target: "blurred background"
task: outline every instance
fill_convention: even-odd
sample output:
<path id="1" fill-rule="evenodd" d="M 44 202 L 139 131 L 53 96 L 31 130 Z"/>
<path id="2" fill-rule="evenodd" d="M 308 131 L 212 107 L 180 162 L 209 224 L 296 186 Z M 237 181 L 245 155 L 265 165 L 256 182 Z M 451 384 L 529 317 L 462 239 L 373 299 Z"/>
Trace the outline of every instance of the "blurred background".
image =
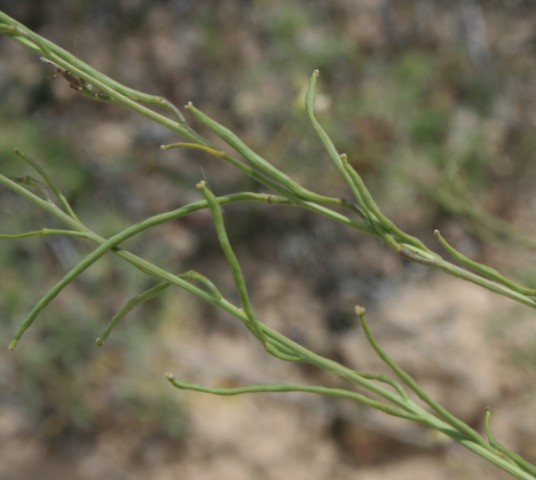
<path id="1" fill-rule="evenodd" d="M 334 197 L 348 194 L 311 130 L 303 108 L 303 97 L 312 69 L 320 69 L 318 115 L 341 152 L 346 152 L 386 214 L 404 229 L 436 248 L 432 233 L 436 227 L 462 252 L 532 286 L 536 285 L 535 103 L 536 11 L 531 1 L 339 0 L 310 2 L 294 0 L 205 2 L 192 0 L 0 1 L 0 9 L 117 80 L 141 91 L 162 95 L 180 107 L 190 101 L 241 136 L 248 145 L 307 186 Z M 308 368 L 271 359 L 235 320 L 172 288 L 130 314 L 101 349 L 93 341 L 127 299 L 151 285 L 149 280 L 119 260 L 107 255 L 64 291 L 39 318 L 14 352 L 0 351 L 0 477 L 8 479 L 279 479 L 468 479 L 509 477 L 431 432 L 344 401 L 291 394 L 224 398 L 174 391 L 164 379 L 166 370 L 185 380 L 213 386 L 294 381 L 340 387 L 338 380 Z M 534 463 L 536 459 L 535 331 L 533 311 L 453 278 L 403 261 L 376 241 L 302 211 L 273 206 L 226 206 L 225 221 L 248 282 L 259 319 L 312 349 L 364 372 L 383 370 L 356 324 L 354 304 L 366 306 L 371 326 L 384 348 L 438 400 L 475 428 L 481 430 L 485 405 L 493 407 L 495 436 Z M 101 235 L 111 235 L 136 221 L 201 198 L 194 185 L 205 177 L 217 194 L 260 189 L 254 182 L 203 154 L 185 151 L 158 151 L 161 144 L 180 140 L 165 129 L 119 106 L 99 103 L 80 96 L 35 55 L 6 38 L 0 38 L 0 166 L 2 174 L 20 176 L 30 172 L 11 152 L 17 146 L 45 166 L 84 222 Z M 6 347 L 21 320 L 42 294 L 93 247 L 84 241 L 49 237 L 0 242 L 0 333 Z M 229 298 L 237 298 L 209 216 L 202 212 L 150 231 L 127 243 L 128 248 L 175 273 L 194 268 L 212 279 Z M 0 190 L 1 231 L 13 233 L 59 225 L 10 191 Z"/>

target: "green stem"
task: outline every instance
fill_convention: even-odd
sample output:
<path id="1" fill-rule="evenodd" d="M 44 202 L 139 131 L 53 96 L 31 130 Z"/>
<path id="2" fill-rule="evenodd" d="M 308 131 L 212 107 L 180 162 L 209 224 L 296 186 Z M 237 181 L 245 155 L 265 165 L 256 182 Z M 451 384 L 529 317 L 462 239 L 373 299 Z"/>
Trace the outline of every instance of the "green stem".
<path id="1" fill-rule="evenodd" d="M 131 311 L 139 305 L 153 298 L 161 293 L 169 286 L 169 282 L 161 282 L 156 285 L 130 299 L 112 318 L 102 334 L 96 339 L 96 343 L 98 346 L 102 346 L 112 331 L 123 318 Z"/>
<path id="2" fill-rule="evenodd" d="M 330 203 L 338 205 L 342 203 L 339 199 L 335 199 L 312 192 L 303 187 L 286 174 L 274 166 L 251 149 L 236 135 L 227 128 L 215 121 L 199 110 L 190 102 L 186 107 L 194 116 L 230 146 L 244 157 L 257 169 L 268 177 L 273 179 L 279 184 L 283 186 L 300 199 L 320 203 Z"/>
<path id="3" fill-rule="evenodd" d="M 394 416 L 417 422 L 420 422 L 420 416 L 405 412 L 396 408 L 391 405 L 377 401 L 359 393 L 337 388 L 331 388 L 319 386 L 310 386 L 295 384 L 266 384 L 250 385 L 242 387 L 230 388 L 212 388 L 181 381 L 175 378 L 173 374 L 167 373 L 166 378 L 174 387 L 184 390 L 188 390 L 224 396 L 228 396 L 239 395 L 249 393 L 267 393 L 300 392 L 311 393 L 319 395 L 351 399 L 360 403 L 388 414 Z"/>
<path id="4" fill-rule="evenodd" d="M 9 239 L 19 239 L 40 236 L 64 236 L 77 237 L 89 239 L 92 239 L 92 236 L 86 232 L 82 232 L 70 230 L 55 229 L 45 228 L 39 229 L 41 230 L 32 231 L 16 234 L 0 234 L 0 238 Z"/>
<path id="5" fill-rule="evenodd" d="M 417 396 L 434 410 L 439 416 L 456 429 L 477 443 L 485 445 L 485 443 L 480 435 L 466 424 L 455 417 L 449 412 L 430 398 L 419 386 L 414 379 L 396 364 L 392 359 L 380 346 L 373 336 L 365 319 L 365 309 L 361 307 L 356 307 L 356 311 L 361 325 L 370 344 L 384 363 L 392 369 L 395 373 Z"/>
<path id="6" fill-rule="evenodd" d="M 213 193 L 209 190 L 204 181 L 197 183 L 197 188 L 201 191 L 207 203 L 212 215 L 218 239 L 232 272 L 234 282 L 241 300 L 245 313 L 248 319 L 247 326 L 250 330 L 266 349 L 268 349 L 268 345 L 264 337 L 264 335 L 256 318 L 247 290 L 246 284 L 238 259 L 235 254 L 230 243 L 225 227 L 220 205 Z"/>
<path id="7" fill-rule="evenodd" d="M 506 278 L 495 269 L 487 265 L 474 261 L 457 250 L 448 243 L 438 230 L 434 230 L 434 235 L 443 248 L 448 252 L 450 256 L 459 262 L 463 265 L 484 277 L 490 280 L 501 284 L 523 295 L 535 297 L 536 295 L 536 289 L 525 287 Z"/>
<path id="8" fill-rule="evenodd" d="M 315 70 L 311 76 L 307 92 L 305 102 L 307 114 L 313 129 L 327 152 L 330 159 L 350 188 L 377 236 L 384 239 L 395 251 L 399 250 L 397 242 L 393 240 L 390 234 L 394 234 L 402 240 L 426 251 L 430 251 L 420 240 L 402 231 L 391 221 L 380 210 L 359 174 L 351 167 L 345 154 L 339 154 L 331 139 L 316 117 L 314 107 L 316 86 L 319 75 L 319 71 Z"/>
<path id="9" fill-rule="evenodd" d="M 56 198 L 66 211 L 73 219 L 78 220 L 75 214 L 70 205 L 64 196 L 57 187 L 45 170 L 35 161 L 29 156 L 16 147 L 13 152 L 18 156 L 25 162 L 29 165 L 42 177 L 46 184 L 54 194 Z"/>
<path id="10" fill-rule="evenodd" d="M 485 426 L 486 434 L 488 437 L 489 442 L 492 447 L 516 464 L 528 473 L 532 474 L 536 479 L 536 467 L 525 460 L 521 457 L 510 450 L 496 440 L 492 432 L 491 427 L 491 418 L 492 412 L 490 408 L 487 408 L 485 414 Z"/>

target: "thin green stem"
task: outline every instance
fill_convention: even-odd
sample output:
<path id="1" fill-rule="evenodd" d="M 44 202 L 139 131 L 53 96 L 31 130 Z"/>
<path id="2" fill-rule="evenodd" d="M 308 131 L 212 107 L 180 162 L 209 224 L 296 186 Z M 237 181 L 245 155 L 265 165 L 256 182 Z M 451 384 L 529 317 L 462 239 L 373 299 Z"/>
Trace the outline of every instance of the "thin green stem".
<path id="1" fill-rule="evenodd" d="M 173 211 L 153 216 L 118 233 L 107 240 L 91 232 L 83 225 L 66 214 L 53 204 L 42 199 L 6 177 L 0 175 L 0 183 L 17 192 L 77 230 L 84 233 L 85 237 L 101 244 L 96 249 L 81 260 L 58 282 L 43 295 L 23 322 L 10 344 L 11 349 L 15 348 L 18 342 L 27 329 L 31 326 L 39 314 L 65 287 L 106 253 L 112 250 L 120 256 L 123 256 L 116 248 L 120 243 L 145 230 L 168 221 L 182 217 L 209 206 L 207 201 L 201 201 L 190 204 Z M 207 293 L 192 285 L 179 276 L 172 275 L 173 283 L 194 293 L 208 301 L 224 302 L 221 298 L 214 298 L 211 293 Z M 272 201 L 277 200 L 272 196 L 245 193 L 215 199 L 223 204 L 246 200 L 253 201 L 266 201 L 268 196 Z M 165 270 L 160 270 L 160 274 Z"/>
<path id="2" fill-rule="evenodd" d="M 497 441 L 492 432 L 491 427 L 491 420 L 492 412 L 490 408 L 486 408 L 485 415 L 485 428 L 488 439 L 491 446 L 507 458 L 513 462 L 528 473 L 532 474 L 536 479 L 536 466 L 531 464 L 515 453 L 510 450 L 499 442 Z"/>
<path id="3" fill-rule="evenodd" d="M 383 214 L 377 205 L 362 179 L 349 163 L 346 155 L 338 152 L 331 139 L 316 117 L 314 107 L 316 86 L 319 75 L 319 71 L 315 70 L 311 76 L 308 89 L 306 95 L 305 103 L 307 114 L 313 129 L 324 147 L 330 159 L 350 188 L 355 198 L 359 204 L 370 225 L 375 231 L 377 236 L 385 240 L 395 251 L 399 250 L 398 244 L 390 234 L 393 234 L 402 240 L 426 251 L 430 251 L 421 241 L 399 229 L 396 225 Z"/>
<path id="4" fill-rule="evenodd" d="M 235 134 L 225 127 L 209 117 L 198 109 L 190 102 L 186 107 L 196 118 L 230 146 L 250 162 L 256 169 L 286 188 L 295 196 L 303 200 L 321 203 L 328 203 L 341 205 L 341 200 L 317 194 L 303 187 L 286 174 L 274 166 L 251 149 Z"/>
<path id="5" fill-rule="evenodd" d="M 96 339 L 96 343 L 98 346 L 102 346 L 112 331 L 123 318 L 131 311 L 139 305 L 150 300 L 164 291 L 170 284 L 164 281 L 131 298 L 112 318 L 100 336 Z"/>
<path id="6" fill-rule="evenodd" d="M 434 261 L 434 266 L 448 273 L 453 276 L 466 280 L 481 286 L 491 291 L 512 299 L 536 309 L 536 299 L 514 290 L 507 286 L 490 279 L 482 277 L 482 276 L 466 270 L 446 261 L 442 258 Z"/>
<path id="7" fill-rule="evenodd" d="M 161 150 L 165 151 L 176 148 L 187 148 L 201 150 L 229 163 L 233 167 L 242 172 L 261 184 L 285 196 L 289 199 L 293 197 L 293 193 L 289 189 L 282 185 L 272 178 L 264 173 L 250 166 L 231 155 L 230 155 L 223 151 L 209 145 L 203 145 L 186 142 L 176 142 L 176 143 L 160 146 Z"/>
<path id="8" fill-rule="evenodd" d="M 61 205 L 62 205 L 65 210 L 73 219 L 78 220 L 75 214 L 70 205 L 64 196 L 57 187 L 45 170 L 34 160 L 28 155 L 23 152 L 19 149 L 15 147 L 14 153 L 22 159 L 26 163 L 32 167 L 43 179 Z"/>
<path id="9" fill-rule="evenodd" d="M 205 276 L 198 272 L 193 270 L 186 272 L 187 273 L 176 275 L 180 278 L 190 281 L 194 281 L 204 286 L 213 297 L 217 299 L 223 299 L 223 296 L 219 290 L 212 281 Z"/>
<path id="10" fill-rule="evenodd" d="M 342 389 L 317 386 L 310 386 L 295 384 L 264 384 L 250 385 L 242 387 L 228 388 L 212 388 L 181 381 L 175 378 L 173 374 L 167 373 L 166 378 L 174 387 L 184 390 L 188 390 L 224 396 L 228 396 L 239 395 L 249 393 L 269 393 L 298 392 L 311 393 L 326 396 L 351 399 L 360 403 L 388 414 L 394 416 L 417 422 L 421 421 L 419 416 L 405 412 L 390 405 L 372 399 L 362 394 Z"/>
<path id="11" fill-rule="evenodd" d="M 363 193 L 351 179 L 343 165 L 341 158 L 335 146 L 325 131 L 316 118 L 314 105 L 315 103 L 315 90 L 319 74 L 319 70 L 314 70 L 310 80 L 305 99 L 305 105 L 307 114 L 313 129 L 326 150 L 329 158 L 349 186 L 355 198 L 359 204 L 364 210 L 365 214 L 373 226 L 375 221 L 368 216 L 370 212 L 365 209 L 366 203 Z"/>
<path id="12" fill-rule="evenodd" d="M 191 129 L 178 109 L 167 100 L 158 96 L 145 94 L 125 86 L 96 70 L 65 50 L 35 33 L 2 12 L 0 12 L 0 21 L 10 22 L 9 28 L 5 27 L 3 32 L 8 34 L 16 41 L 24 45 L 70 74 L 81 79 L 88 84 L 107 95 L 113 101 L 124 105 L 162 125 L 194 141 L 202 143 L 206 142 L 201 136 Z M 174 121 L 142 105 L 138 102 L 154 105 L 162 107 L 177 117 L 178 121 Z"/>
<path id="13" fill-rule="evenodd" d="M 521 285 L 506 278 L 495 269 L 487 265 L 474 261 L 457 250 L 448 243 L 438 230 L 434 230 L 434 235 L 443 248 L 448 252 L 450 256 L 468 268 L 488 279 L 501 284 L 523 295 L 535 297 L 536 295 L 536 289 L 532 288 L 528 288 Z"/>
<path id="14" fill-rule="evenodd" d="M 16 234 L 0 234 L 0 238 L 9 239 L 19 239 L 40 236 L 64 236 L 77 237 L 89 239 L 92 239 L 92 236 L 86 232 L 82 232 L 70 230 L 55 229 L 45 228 L 39 229 L 41 230 L 32 231 Z"/>
<path id="15" fill-rule="evenodd" d="M 0 174 L 0 184 L 8 188 L 29 201 L 57 218 L 62 222 L 74 230 L 84 232 L 90 236 L 95 235 L 90 230 L 82 226 L 79 221 L 75 219 L 59 208 L 48 198 L 46 200 L 33 193 L 16 181 Z"/>
<path id="16" fill-rule="evenodd" d="M 369 226 L 363 223 L 354 220 L 344 215 L 314 201 L 308 201 L 296 196 L 296 194 L 269 177 L 223 151 L 207 145 L 201 145 L 185 142 L 177 142 L 173 144 L 163 145 L 160 148 L 165 151 L 170 149 L 183 147 L 201 150 L 226 161 L 233 166 L 260 183 L 288 198 L 289 205 L 290 204 L 304 208 L 331 219 L 332 220 L 358 230 L 374 235 L 375 231 Z M 355 207 L 341 199 L 330 197 L 322 197 L 323 201 L 322 203 L 339 206 L 354 211 Z"/>
<path id="17" fill-rule="evenodd" d="M 388 232 L 397 238 L 398 242 L 405 242 L 425 252 L 430 252 L 430 249 L 421 241 L 415 237 L 406 233 L 400 229 L 390 220 L 383 214 L 377 205 L 361 177 L 357 172 L 350 164 L 345 154 L 341 154 L 341 159 L 344 169 L 346 170 L 351 181 L 361 193 L 365 204 L 365 209 L 371 213 L 372 218 L 376 218 L 386 232 Z M 395 252 L 399 249 L 395 247 Z"/>
<path id="18" fill-rule="evenodd" d="M 365 309 L 361 307 L 356 307 L 356 313 L 359 319 L 361 325 L 370 344 L 377 354 L 385 364 L 389 366 L 402 381 L 406 385 L 424 402 L 432 408 L 439 416 L 456 429 L 477 443 L 485 444 L 481 436 L 474 430 L 466 424 L 458 419 L 444 408 L 431 399 L 409 374 L 408 374 L 394 362 L 390 356 L 381 348 L 373 336 L 365 319 Z"/>
<path id="19" fill-rule="evenodd" d="M 214 195 L 206 185 L 206 182 L 202 181 L 197 184 L 197 188 L 201 191 L 208 205 L 208 207 L 212 215 L 218 239 L 232 272 L 234 282 L 241 300 L 241 302 L 248 320 L 246 325 L 255 336 L 261 342 L 265 348 L 269 348 L 253 309 L 247 290 L 246 284 L 238 259 L 235 254 L 230 243 L 225 227 L 220 205 Z"/>

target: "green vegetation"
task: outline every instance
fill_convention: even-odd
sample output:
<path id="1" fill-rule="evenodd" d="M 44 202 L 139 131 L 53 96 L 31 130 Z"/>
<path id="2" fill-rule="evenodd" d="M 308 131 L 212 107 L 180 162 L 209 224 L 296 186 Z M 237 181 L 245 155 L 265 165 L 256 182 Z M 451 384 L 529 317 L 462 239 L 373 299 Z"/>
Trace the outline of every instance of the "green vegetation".
<path id="1" fill-rule="evenodd" d="M 390 376 L 357 371 L 315 353 L 268 326 L 255 313 L 239 260 L 228 237 L 221 206 L 236 203 L 263 203 L 278 208 L 290 207 L 304 209 L 377 239 L 402 258 L 452 275 L 532 308 L 536 308 L 536 290 L 511 281 L 491 267 L 476 262 L 456 250 L 436 231 L 435 236 L 452 261 L 437 253 L 422 241 L 399 227 L 383 212 L 346 154 L 339 152 L 333 139 L 315 115 L 315 98 L 319 72 L 315 70 L 309 82 L 305 102 L 306 114 L 317 137 L 351 198 L 332 197 L 311 190 L 254 151 L 234 133 L 190 103 L 185 110 L 226 145 L 225 150 L 216 146 L 190 125 L 184 114 L 165 98 L 146 94 L 126 87 L 89 66 L 72 54 L 33 32 L 7 15 L 0 13 L 0 32 L 53 63 L 62 77 L 81 94 L 95 100 L 122 105 L 182 136 L 187 141 L 164 145 L 161 149 L 182 148 L 196 150 L 228 164 L 262 185 L 269 193 L 245 192 L 216 196 L 204 181 L 198 183 L 199 199 L 177 209 L 148 217 L 106 237 L 97 233 L 79 218 L 58 185 L 53 165 L 44 168 L 18 148 L 14 154 L 33 171 L 31 176 L 0 176 L 0 183 L 46 213 L 61 227 L 43 228 L 21 233 L 2 233 L 0 237 L 16 240 L 28 237 L 54 236 L 79 238 L 95 246 L 91 251 L 69 268 L 65 276 L 41 296 L 13 337 L 9 348 L 15 349 L 25 333 L 58 295 L 73 284 L 88 268 L 112 255 L 133 267 L 131 271 L 144 280 L 137 283 L 138 291 L 112 319 L 97 341 L 100 346 L 129 311 L 170 288 L 179 287 L 233 316 L 247 328 L 267 353 L 284 361 L 305 363 L 344 379 L 347 383 L 347 389 L 333 388 L 317 385 L 265 384 L 231 388 L 213 388 L 184 382 L 169 373 L 165 376 L 176 388 L 224 395 L 233 395 L 246 393 L 299 391 L 350 399 L 393 416 L 423 425 L 440 432 L 518 479 L 536 479 L 536 468 L 500 443 L 493 437 L 490 410 L 484 411 L 486 432 L 482 435 L 434 401 L 378 344 L 365 318 L 365 309 L 357 305 L 355 312 L 372 348 L 394 375 Z M 226 297 L 212 280 L 193 270 L 178 274 L 126 248 L 127 240 L 138 237 L 155 227 L 201 210 L 208 210 L 214 224 L 217 238 L 230 269 L 239 300 L 237 305 Z M 427 152 L 444 136 L 448 119 L 443 106 L 436 106 L 428 110 L 409 114 L 408 128 L 412 136 L 421 142 Z M 87 347 L 83 331 L 76 330 L 71 336 L 64 326 L 65 318 L 59 318 L 51 334 L 53 339 L 60 337 L 61 362 L 83 361 Z M 407 59 L 400 69 L 400 78 L 412 83 L 420 94 L 433 69 Z M 286 35 L 293 35 L 296 18 L 273 24 Z M 472 152 L 463 157 L 462 162 L 479 164 L 480 158 Z M 28 375 L 39 372 L 34 362 L 28 367 Z M 83 412 L 75 414 L 83 425 L 86 419 Z M 456 212 L 469 215 L 476 210 L 472 208 Z M 93 331 L 94 325 L 85 325 L 86 332 Z M 16 298 L 10 301 L 16 309 L 18 302 Z M 65 312 L 67 318 L 75 313 Z"/>

